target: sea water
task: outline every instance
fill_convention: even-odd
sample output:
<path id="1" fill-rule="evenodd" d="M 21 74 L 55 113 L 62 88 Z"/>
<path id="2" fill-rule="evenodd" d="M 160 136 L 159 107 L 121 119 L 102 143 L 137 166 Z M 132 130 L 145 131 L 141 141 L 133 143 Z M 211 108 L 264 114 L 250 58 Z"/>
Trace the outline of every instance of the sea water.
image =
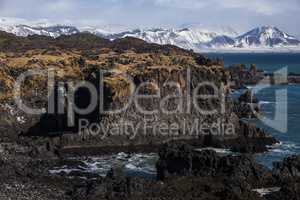
<path id="1" fill-rule="evenodd" d="M 226 68 L 227 67 L 234 64 L 246 64 L 244 65 L 249 66 L 252 64 L 256 64 L 257 68 L 269 73 L 276 71 L 283 68 L 283 67 L 287 67 L 289 73 L 295 73 L 300 74 L 300 53 L 212 53 L 208 54 L 205 54 L 210 58 L 220 58 L 224 60 L 224 64 Z"/>
<path id="2" fill-rule="evenodd" d="M 276 114 L 279 120 L 280 118 L 278 125 L 285 126 L 283 121 L 287 121 L 287 131 L 282 132 L 275 128 L 259 120 L 256 120 L 257 125 L 265 130 L 279 140 L 281 142 L 271 147 L 268 153 L 259 154 L 256 156 L 258 161 L 271 168 L 273 162 L 280 161 L 285 157 L 296 154 L 300 154 L 300 84 L 295 84 L 293 85 L 279 85 L 268 87 L 259 91 L 255 89 L 253 90 L 258 92 L 255 94 L 260 101 L 262 111 L 265 117 L 272 120 Z M 286 67 L 289 73 L 295 73 L 300 74 L 300 53 L 231 53 L 223 54 L 214 53 L 206 55 L 212 58 L 220 58 L 224 59 L 224 65 L 227 67 L 233 64 L 246 64 L 249 68 L 250 64 L 255 64 L 259 70 L 260 69 L 267 73 L 271 73 Z M 287 99 L 278 101 L 276 98 L 276 91 L 287 91 Z M 279 111 L 275 107 L 281 107 L 287 104 L 287 112 L 286 114 Z M 256 86 L 258 89 L 260 86 Z"/>

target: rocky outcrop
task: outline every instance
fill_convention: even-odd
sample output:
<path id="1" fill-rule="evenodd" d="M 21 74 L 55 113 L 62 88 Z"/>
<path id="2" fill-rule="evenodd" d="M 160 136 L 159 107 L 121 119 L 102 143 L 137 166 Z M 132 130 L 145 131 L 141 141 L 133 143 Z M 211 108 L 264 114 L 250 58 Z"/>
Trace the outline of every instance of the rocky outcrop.
<path id="1" fill-rule="evenodd" d="M 167 144 L 163 147 L 161 149 L 159 154 L 160 158 L 157 164 L 157 169 L 158 179 L 163 180 L 168 177 L 176 175 L 179 176 L 198 176 L 203 177 L 207 176 L 218 177 L 225 177 L 228 179 L 235 179 L 241 181 L 245 181 L 253 187 L 258 187 L 264 185 L 269 181 L 270 183 L 272 180 L 272 174 L 266 169 L 262 166 L 256 163 L 253 158 L 244 155 L 238 156 L 222 156 L 218 155 L 215 151 L 206 150 L 200 151 L 195 151 L 192 147 L 182 143 L 176 144 Z"/>
<path id="2" fill-rule="evenodd" d="M 258 101 L 257 96 L 256 98 L 251 90 L 248 90 L 242 94 L 239 98 L 239 102 L 242 103 L 242 102 L 245 103 L 257 104 L 259 103 L 259 99 Z"/>
<path id="3" fill-rule="evenodd" d="M 299 194 L 300 186 L 300 179 L 292 181 L 291 180 L 284 183 L 281 183 L 281 187 L 280 191 L 269 194 L 264 197 L 268 200 L 291 200 L 291 199 L 295 200 L 299 200 L 300 198 L 300 192 Z"/>
<path id="4" fill-rule="evenodd" d="M 257 118 L 257 117 L 260 113 L 260 107 L 258 98 L 255 96 L 251 90 L 247 90 L 237 99 L 239 100 L 233 100 L 233 109 L 235 113 L 240 117 L 238 118 Z"/>
<path id="5" fill-rule="evenodd" d="M 241 64 L 239 65 L 235 65 L 231 66 L 228 68 L 230 75 L 231 78 L 230 79 L 232 83 L 231 87 L 234 89 L 244 89 L 246 85 L 254 85 L 258 83 L 262 80 L 264 79 L 264 75 L 263 71 L 257 70 L 257 68 L 255 65 L 251 65 L 250 68 L 250 69 L 246 67 L 246 65 Z"/>
<path id="6" fill-rule="evenodd" d="M 277 200 L 281 199 L 286 200 L 294 199 L 296 200 L 300 199 L 300 192 L 299 194 L 300 186 L 300 157 L 298 156 L 292 156 L 285 158 L 283 161 L 274 163 L 274 167 L 272 171 L 273 175 L 276 180 L 276 183 L 281 189 L 277 192 L 272 193 L 266 196 L 266 200 Z"/>
<path id="7" fill-rule="evenodd" d="M 278 162 L 274 163 L 273 174 L 280 180 L 287 180 L 300 178 L 300 156 L 292 156 L 285 158 L 282 162 Z"/>
<path id="8" fill-rule="evenodd" d="M 269 198 L 271 193 L 264 197 L 256 192 L 255 188 L 266 188 L 278 186 L 276 180 L 271 171 L 258 164 L 254 159 L 248 156 L 231 156 L 221 155 L 211 150 L 195 151 L 192 146 L 182 143 L 168 143 L 159 151 L 160 159 L 157 163 L 158 181 L 127 177 L 123 173 L 121 167 L 114 168 L 108 173 L 107 177 L 97 182 L 90 182 L 83 185 L 74 192 L 69 193 L 74 200 L 74 195 L 84 197 L 89 200 L 104 199 L 147 199 L 151 198 L 178 199 L 223 199 L 259 200 Z M 291 197 L 295 193 L 289 193 Z"/>
<path id="9" fill-rule="evenodd" d="M 288 82 L 292 84 L 299 84 L 300 82 L 300 74 L 295 74 L 291 73 L 293 74 L 289 74 L 288 78 Z"/>
<path id="10" fill-rule="evenodd" d="M 22 199 L 27 199 L 38 198 L 47 200 L 54 199 L 68 199 L 76 200 L 85 199 L 89 200 L 106 199 L 130 199 L 134 200 L 138 199 L 161 198 L 169 200 L 180 199 L 192 199 L 196 198 L 201 200 L 210 199 L 244 200 L 295 199 L 299 199 L 299 182 L 297 168 L 299 164 L 299 158 L 293 157 L 287 158 L 280 164 L 276 164 L 273 172 L 259 164 L 250 155 L 227 155 L 219 154 L 211 150 L 196 151 L 192 146 L 182 143 L 175 142 L 164 145 L 160 150 L 160 159 L 157 165 L 160 180 L 151 180 L 125 176 L 122 165 L 117 165 L 112 168 L 104 178 L 86 173 L 79 173 L 61 174 L 49 176 L 48 170 L 52 168 L 58 162 L 64 165 L 63 161 L 47 159 L 35 160 L 23 155 L 14 156 L 1 154 L 0 170 L 1 178 L 3 185 L 0 189 L 0 194 L 4 197 L 17 199 L 22 196 Z M 280 188 L 280 190 L 262 196 L 256 192 L 258 188 Z M 285 168 L 296 168 L 287 174 Z M 75 161 L 72 161 L 75 166 L 83 164 Z M 278 181 L 280 176 L 288 178 L 284 180 Z"/>
<path id="11" fill-rule="evenodd" d="M 77 199 L 84 198 L 89 200 L 104 199 L 131 199 L 133 200 L 138 199 L 161 198 L 169 200 L 186 199 L 220 199 L 229 199 L 227 200 L 239 199 L 256 200 L 261 198 L 256 193 L 251 191 L 247 186 L 247 184 L 228 181 L 216 178 L 208 177 L 197 177 L 193 176 L 181 177 L 174 177 L 164 181 L 165 182 L 158 181 L 146 180 L 138 178 L 125 178 L 124 175 L 118 173 L 118 175 L 109 175 L 100 182 L 86 183 L 69 193 L 72 199 Z M 91 188 L 88 191 L 87 188 Z"/>
<path id="12" fill-rule="evenodd" d="M 275 138 L 256 126 L 255 124 L 247 123 L 243 121 L 239 121 L 239 128 L 237 129 L 239 137 L 238 138 L 225 140 L 224 143 L 226 148 L 230 148 L 233 152 L 248 153 L 260 153 L 268 151 L 268 146 L 270 146 L 279 143 L 279 141 Z"/>

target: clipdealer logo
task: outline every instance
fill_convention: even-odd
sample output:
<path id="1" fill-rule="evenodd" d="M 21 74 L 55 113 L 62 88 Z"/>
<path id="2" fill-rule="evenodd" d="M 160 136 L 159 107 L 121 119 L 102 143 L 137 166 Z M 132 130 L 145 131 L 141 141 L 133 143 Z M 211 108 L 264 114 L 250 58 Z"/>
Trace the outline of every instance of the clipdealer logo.
<path id="1" fill-rule="evenodd" d="M 80 127 L 84 126 L 86 130 L 91 126 L 90 133 L 96 128 L 96 133 L 108 133 L 107 129 L 111 132 L 125 132 L 129 129 L 136 133 L 145 129 L 145 133 L 150 131 L 154 136 L 157 132 L 163 135 L 172 135 L 172 133 L 184 132 L 184 135 L 194 134 L 198 135 L 206 133 L 221 134 L 234 134 L 234 126 L 224 119 L 226 112 L 226 102 L 225 87 L 222 83 L 218 85 L 214 82 L 207 81 L 191 82 L 192 77 L 191 69 L 187 68 L 184 74 L 185 81 L 184 85 L 189 87 L 183 88 L 177 81 L 167 80 L 161 85 L 156 81 L 145 81 L 136 85 L 132 77 L 126 73 L 115 70 L 103 70 L 99 69 L 99 81 L 96 85 L 87 81 L 79 81 L 55 82 L 55 70 L 48 68 L 48 70 L 34 70 L 28 71 L 20 75 L 15 84 L 14 97 L 19 109 L 28 114 L 37 115 L 46 114 L 62 114 L 67 116 L 67 126 L 72 127 L 76 126 Z M 47 77 L 48 93 L 48 104 L 47 108 L 34 109 L 27 106 L 22 100 L 21 91 L 26 79 L 36 75 Z M 122 108 L 105 107 L 104 103 L 105 89 L 105 78 L 107 75 L 111 76 L 120 76 L 128 83 L 126 88 L 129 92 L 128 97 L 123 103 Z M 126 118 L 118 120 L 116 126 L 108 127 L 100 121 L 99 124 L 89 124 L 89 121 L 84 119 L 76 121 L 76 115 L 86 116 L 97 110 L 100 115 L 123 115 L 133 106 L 135 118 L 140 118 L 139 123 L 135 121 L 129 121 Z M 213 122 L 198 121 L 197 116 L 192 123 L 184 120 L 170 124 L 165 121 L 155 120 L 143 120 L 143 117 L 155 116 L 188 115 L 193 114 L 204 116 L 220 116 Z M 84 88 L 89 91 L 90 101 L 86 108 L 81 108 L 76 105 L 75 94 L 79 88 Z M 153 108 L 146 107 L 142 102 L 149 100 L 155 102 Z M 145 88 L 152 88 L 150 92 L 145 92 Z M 56 90 L 56 100 L 53 94 Z"/>
<path id="2" fill-rule="evenodd" d="M 252 103 L 251 106 L 252 110 L 256 117 L 265 125 L 273 129 L 282 133 L 287 133 L 288 129 L 288 92 L 287 88 L 283 87 L 283 88 L 275 90 L 275 97 L 274 118 L 272 119 L 266 117 L 266 116 L 262 115 L 257 112 Z M 281 69 L 274 72 L 272 77 L 270 76 L 266 77 L 255 86 L 252 88 L 251 97 L 253 100 L 254 96 L 254 95 L 258 94 L 264 90 L 269 88 L 275 85 L 287 84 L 288 82 L 288 69 L 289 68 L 285 67 Z"/>

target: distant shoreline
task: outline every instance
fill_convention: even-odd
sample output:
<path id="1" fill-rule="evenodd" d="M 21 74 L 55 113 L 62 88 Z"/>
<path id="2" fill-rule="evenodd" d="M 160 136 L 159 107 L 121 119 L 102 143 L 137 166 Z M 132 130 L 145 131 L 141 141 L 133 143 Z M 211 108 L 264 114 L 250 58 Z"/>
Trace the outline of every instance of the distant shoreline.
<path id="1" fill-rule="evenodd" d="M 224 50 L 218 49 L 220 50 L 203 50 L 196 53 L 209 54 L 300 54 L 300 49 L 292 50 L 283 50 L 265 49 L 258 50 L 248 49 L 232 49 Z"/>

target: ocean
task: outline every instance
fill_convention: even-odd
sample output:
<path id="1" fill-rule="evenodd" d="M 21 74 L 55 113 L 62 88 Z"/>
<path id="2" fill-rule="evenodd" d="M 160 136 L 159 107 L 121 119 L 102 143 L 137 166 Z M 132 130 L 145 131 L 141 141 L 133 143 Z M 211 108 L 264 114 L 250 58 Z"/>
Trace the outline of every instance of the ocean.
<path id="1" fill-rule="evenodd" d="M 265 153 L 256 155 L 258 161 L 270 168 L 272 168 L 272 162 L 280 161 L 285 157 L 296 154 L 300 154 L 300 85 L 282 85 L 272 86 L 264 89 L 255 94 L 261 102 L 262 111 L 268 119 L 274 119 L 276 113 L 282 123 L 287 115 L 287 131 L 283 133 L 267 125 L 259 120 L 256 120 L 257 125 L 261 127 L 271 134 L 275 136 L 281 143 L 272 147 L 268 153 Z M 224 65 L 227 67 L 233 64 L 237 64 L 242 63 L 248 66 L 251 64 L 256 64 L 257 68 L 267 72 L 273 72 L 285 67 L 287 67 L 289 73 L 300 73 L 300 54 L 298 53 L 249 53 L 229 53 L 225 54 L 214 53 L 206 55 L 212 58 L 220 58 L 224 59 Z M 283 101 L 276 101 L 276 91 L 280 91 L 285 90 L 287 91 L 287 99 Z M 276 108 L 281 105 L 286 104 L 287 106 L 287 114 L 285 117 L 285 113 L 276 112 Z M 257 86 L 258 89 L 261 86 Z"/>
<path id="2" fill-rule="evenodd" d="M 274 161 L 281 161 L 284 157 L 295 154 L 300 154 L 300 85 L 288 85 L 284 86 L 273 86 L 269 88 L 263 90 L 257 94 L 257 96 L 263 104 L 262 105 L 262 110 L 264 114 L 267 118 L 272 119 L 278 114 L 282 122 L 287 119 L 287 132 L 282 132 L 275 130 L 271 127 L 260 121 L 257 121 L 258 126 L 262 127 L 268 132 L 275 136 L 280 142 L 280 144 L 273 146 L 269 152 L 267 153 L 257 155 L 257 159 L 262 163 L 267 166 L 271 168 Z M 280 90 L 286 90 L 288 95 L 286 101 L 276 101 L 275 92 Z M 281 104 L 281 105 L 286 104 L 287 106 L 287 114 L 285 117 L 285 114 L 280 112 L 276 112 L 276 107 Z"/>
<path id="3" fill-rule="evenodd" d="M 300 53 L 208 53 L 207 56 L 211 58 L 220 58 L 224 60 L 224 64 L 226 67 L 235 64 L 245 64 L 249 66 L 251 64 L 256 64 L 257 68 L 263 70 L 268 73 L 269 72 L 273 72 L 284 67 L 287 67 L 289 73 L 296 73 L 300 74 Z"/>

